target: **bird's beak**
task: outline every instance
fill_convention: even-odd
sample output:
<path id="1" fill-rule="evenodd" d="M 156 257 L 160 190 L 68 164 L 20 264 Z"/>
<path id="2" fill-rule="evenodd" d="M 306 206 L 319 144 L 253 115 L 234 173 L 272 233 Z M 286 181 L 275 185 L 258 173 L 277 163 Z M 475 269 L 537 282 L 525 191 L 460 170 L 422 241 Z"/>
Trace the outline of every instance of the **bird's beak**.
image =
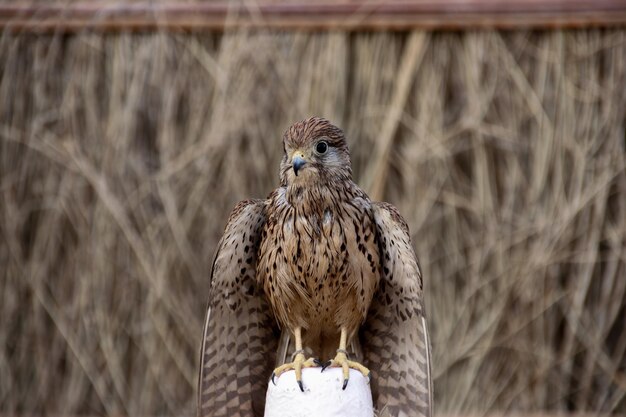
<path id="1" fill-rule="evenodd" d="M 304 158 L 304 154 L 300 152 L 295 152 L 292 158 L 292 164 L 294 172 L 296 176 L 298 175 L 298 171 L 306 164 L 306 160 Z"/>

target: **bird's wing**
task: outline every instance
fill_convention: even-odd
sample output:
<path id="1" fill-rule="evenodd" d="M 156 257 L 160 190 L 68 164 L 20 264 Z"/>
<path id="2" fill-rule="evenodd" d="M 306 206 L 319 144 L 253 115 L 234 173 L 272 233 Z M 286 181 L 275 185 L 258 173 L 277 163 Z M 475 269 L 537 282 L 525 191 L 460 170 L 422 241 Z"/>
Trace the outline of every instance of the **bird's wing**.
<path id="1" fill-rule="evenodd" d="M 372 387 L 374 402 L 381 416 L 432 416 L 432 392 L 430 346 L 428 332 L 424 315 L 424 306 L 422 296 L 422 279 L 418 262 L 410 241 L 408 226 L 395 207 L 386 203 L 373 203 L 373 207 L 381 260 L 381 278 L 360 335 L 365 363 L 372 372 Z"/>
<path id="2" fill-rule="evenodd" d="M 241 416 L 250 417 L 263 415 L 267 382 L 273 368 L 279 334 L 271 311 L 261 286 L 257 284 L 255 276 L 257 253 L 265 220 L 264 200 L 247 200 L 239 203 L 230 215 L 224 234 L 219 243 L 213 264 L 201 352 L 200 372 L 198 387 L 198 417 L 231 416 Z"/>

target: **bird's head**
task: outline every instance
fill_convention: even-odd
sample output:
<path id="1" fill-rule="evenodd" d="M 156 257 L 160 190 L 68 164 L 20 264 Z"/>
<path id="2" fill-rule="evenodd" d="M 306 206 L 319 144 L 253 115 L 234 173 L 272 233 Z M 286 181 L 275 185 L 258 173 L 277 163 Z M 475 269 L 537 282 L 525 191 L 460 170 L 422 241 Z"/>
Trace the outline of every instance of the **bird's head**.
<path id="1" fill-rule="evenodd" d="M 280 177 L 281 185 L 293 185 L 297 184 L 303 186 L 328 183 L 339 180 L 350 180 L 352 176 L 351 164 L 348 146 L 343 132 L 327 120 L 319 117 L 313 117 L 297 123 L 288 128 L 283 137 L 284 154 L 281 163 Z"/>

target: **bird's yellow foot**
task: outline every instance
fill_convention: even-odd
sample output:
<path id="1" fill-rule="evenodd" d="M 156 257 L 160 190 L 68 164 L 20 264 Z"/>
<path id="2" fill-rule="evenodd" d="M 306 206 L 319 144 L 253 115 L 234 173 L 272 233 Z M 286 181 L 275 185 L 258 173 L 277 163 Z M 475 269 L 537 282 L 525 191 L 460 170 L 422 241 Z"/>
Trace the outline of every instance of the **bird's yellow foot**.
<path id="1" fill-rule="evenodd" d="M 294 355 L 293 362 L 284 364 L 280 366 L 274 370 L 271 377 L 271 381 L 276 385 L 275 380 L 276 377 L 280 377 L 281 374 L 289 370 L 294 370 L 296 374 L 296 380 L 301 391 L 304 392 L 302 381 L 302 369 L 310 367 L 317 367 L 321 366 L 321 362 L 317 359 L 312 358 L 306 359 L 304 355 L 303 351 L 297 351 Z"/>
<path id="2" fill-rule="evenodd" d="M 368 379 L 368 383 L 371 379 L 371 374 L 370 370 L 361 364 L 357 362 L 348 360 L 347 352 L 342 349 L 338 349 L 337 354 L 334 359 L 328 361 L 324 364 L 322 368 L 322 372 L 326 369 L 330 367 L 341 367 L 343 371 L 344 382 L 342 388 L 344 391 L 347 386 L 349 379 L 349 369 L 351 368 L 359 371 Z"/>

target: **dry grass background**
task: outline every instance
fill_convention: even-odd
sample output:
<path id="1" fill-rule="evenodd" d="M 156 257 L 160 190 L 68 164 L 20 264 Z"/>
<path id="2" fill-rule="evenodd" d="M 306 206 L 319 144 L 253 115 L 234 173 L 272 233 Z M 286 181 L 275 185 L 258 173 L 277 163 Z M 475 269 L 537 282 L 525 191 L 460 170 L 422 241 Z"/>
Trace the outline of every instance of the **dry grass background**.
<path id="1" fill-rule="evenodd" d="M 433 338 L 437 410 L 444 412 L 506 410 L 569 410 L 626 411 L 626 30 L 590 31 L 438 33 L 324 33 L 130 34 L 53 36 L 1 36 L 0 49 L 0 412 L 14 414 L 192 415 L 197 365 L 210 262 L 230 208 L 240 199 L 265 196 L 277 184 L 282 132 L 293 122 L 313 114 L 325 116 L 344 128 L 350 141 L 356 180 L 374 197 L 395 203 L 407 219 L 426 280 L 427 306 Z"/>

